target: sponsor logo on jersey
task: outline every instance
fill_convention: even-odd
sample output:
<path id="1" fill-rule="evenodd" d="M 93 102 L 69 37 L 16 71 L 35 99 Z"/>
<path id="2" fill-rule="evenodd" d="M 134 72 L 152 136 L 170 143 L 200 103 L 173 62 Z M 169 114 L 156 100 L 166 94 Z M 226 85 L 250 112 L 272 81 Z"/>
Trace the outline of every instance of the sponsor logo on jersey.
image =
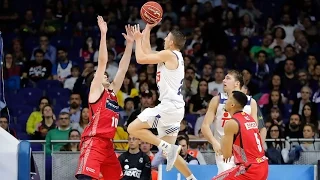
<path id="1" fill-rule="evenodd" d="M 93 168 L 87 167 L 85 168 L 87 172 L 88 171 L 94 173 L 95 173 L 95 170 Z"/>
<path id="2" fill-rule="evenodd" d="M 142 171 L 136 168 L 128 168 L 130 167 L 126 165 L 124 168 L 125 169 L 124 172 L 124 176 L 130 177 L 134 177 L 140 179 L 140 178 Z"/>
<path id="3" fill-rule="evenodd" d="M 248 122 L 244 123 L 244 124 L 247 130 L 253 129 L 257 129 L 258 128 L 256 122 Z"/>
<path id="4" fill-rule="evenodd" d="M 106 108 L 111 110 L 115 112 L 119 112 L 120 107 L 119 106 L 117 102 L 117 101 L 112 100 L 108 99 L 106 101 Z"/>

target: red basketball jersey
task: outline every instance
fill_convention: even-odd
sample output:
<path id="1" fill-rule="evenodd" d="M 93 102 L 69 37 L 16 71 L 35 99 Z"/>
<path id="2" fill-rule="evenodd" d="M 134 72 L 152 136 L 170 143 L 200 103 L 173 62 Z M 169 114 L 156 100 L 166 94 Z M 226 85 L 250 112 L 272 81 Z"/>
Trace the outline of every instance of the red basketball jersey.
<path id="1" fill-rule="evenodd" d="M 119 116 L 119 107 L 115 93 L 111 90 L 104 90 L 100 98 L 94 103 L 89 103 L 89 124 L 84 130 L 82 134 L 82 138 L 89 137 L 97 137 L 113 139 L 115 134 L 118 122 Z"/>
<path id="2" fill-rule="evenodd" d="M 251 116 L 244 112 L 238 112 L 233 115 L 233 117 L 239 125 L 239 131 L 237 135 L 235 137 L 233 145 L 233 154 L 235 159 L 235 163 L 238 164 L 243 164 L 247 165 L 251 164 L 258 163 L 265 161 L 267 159 L 265 156 L 264 150 L 261 143 L 262 142 L 260 137 L 259 130 L 257 124 L 253 118 Z"/>

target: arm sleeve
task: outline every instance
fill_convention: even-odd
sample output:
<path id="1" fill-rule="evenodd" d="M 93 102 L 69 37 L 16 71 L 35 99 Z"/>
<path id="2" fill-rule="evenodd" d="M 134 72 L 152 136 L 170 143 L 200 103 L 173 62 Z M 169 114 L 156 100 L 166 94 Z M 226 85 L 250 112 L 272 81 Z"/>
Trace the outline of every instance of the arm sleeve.
<path id="1" fill-rule="evenodd" d="M 151 178 L 151 163 L 150 159 L 146 154 L 144 157 L 144 162 L 145 162 L 144 166 L 142 170 L 141 178 L 139 179 L 144 180 L 150 180 Z"/>

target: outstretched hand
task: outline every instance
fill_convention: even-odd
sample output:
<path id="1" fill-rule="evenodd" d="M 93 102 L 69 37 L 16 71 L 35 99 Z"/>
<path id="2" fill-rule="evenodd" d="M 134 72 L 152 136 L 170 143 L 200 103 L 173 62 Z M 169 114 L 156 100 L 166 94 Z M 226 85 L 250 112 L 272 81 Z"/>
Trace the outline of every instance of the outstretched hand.
<path id="1" fill-rule="evenodd" d="M 127 43 L 133 43 L 134 41 L 134 37 L 132 29 L 133 26 L 127 25 L 125 27 L 126 33 L 122 33 L 122 34 L 124 37 L 126 39 Z"/>
<path id="2" fill-rule="evenodd" d="M 135 40 L 142 38 L 142 33 L 140 32 L 140 28 L 139 24 L 132 26 L 132 28 L 131 29 Z"/>
<path id="3" fill-rule="evenodd" d="M 98 16 L 97 18 L 99 29 L 100 27 L 100 31 L 102 34 L 106 34 L 108 29 L 107 24 L 104 20 L 102 16 Z"/>
<path id="4" fill-rule="evenodd" d="M 146 25 L 146 29 L 147 28 L 151 29 L 156 26 L 161 22 L 162 18 L 161 19 L 156 22 L 155 22 L 151 24 L 147 23 Z"/>

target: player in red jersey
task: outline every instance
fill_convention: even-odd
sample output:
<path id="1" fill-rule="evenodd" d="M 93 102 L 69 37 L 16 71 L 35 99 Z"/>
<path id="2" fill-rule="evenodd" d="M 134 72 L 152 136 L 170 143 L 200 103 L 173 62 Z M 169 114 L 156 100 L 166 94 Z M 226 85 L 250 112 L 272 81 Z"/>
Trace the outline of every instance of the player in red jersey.
<path id="1" fill-rule="evenodd" d="M 222 147 L 222 152 L 224 161 L 229 161 L 229 160 L 233 154 L 236 167 L 221 173 L 212 179 L 215 180 L 266 180 L 268 175 L 268 160 L 265 155 L 264 150 L 261 144 L 261 139 L 259 134 L 259 130 L 256 122 L 251 116 L 246 113 L 242 111 L 248 100 L 246 95 L 239 91 L 233 91 L 231 96 L 229 96 L 225 106 L 226 111 L 229 112 L 232 117 L 224 126 L 224 131 L 225 135 L 223 136 L 221 141 Z"/>
<path id="2" fill-rule="evenodd" d="M 88 125 L 83 132 L 80 145 L 81 149 L 76 176 L 79 180 L 94 180 L 99 179 L 100 172 L 103 175 L 104 179 L 113 180 L 119 180 L 122 176 L 122 170 L 113 148 L 113 142 L 112 140 L 115 134 L 119 116 L 119 106 L 117 102 L 116 94 L 119 90 L 122 84 L 130 62 L 133 44 L 133 37 L 129 25 L 125 27 L 126 29 L 126 34 L 122 34 L 126 40 L 126 48 L 120 63 L 118 71 L 112 83 L 108 82 L 108 78 L 105 74 L 108 57 L 107 45 L 106 44 L 107 25 L 101 16 L 97 16 L 98 24 L 101 32 L 101 36 L 99 52 L 98 65 L 96 72 L 91 74 L 87 79 L 91 83 L 89 95 L 89 110 L 90 120 Z"/>

